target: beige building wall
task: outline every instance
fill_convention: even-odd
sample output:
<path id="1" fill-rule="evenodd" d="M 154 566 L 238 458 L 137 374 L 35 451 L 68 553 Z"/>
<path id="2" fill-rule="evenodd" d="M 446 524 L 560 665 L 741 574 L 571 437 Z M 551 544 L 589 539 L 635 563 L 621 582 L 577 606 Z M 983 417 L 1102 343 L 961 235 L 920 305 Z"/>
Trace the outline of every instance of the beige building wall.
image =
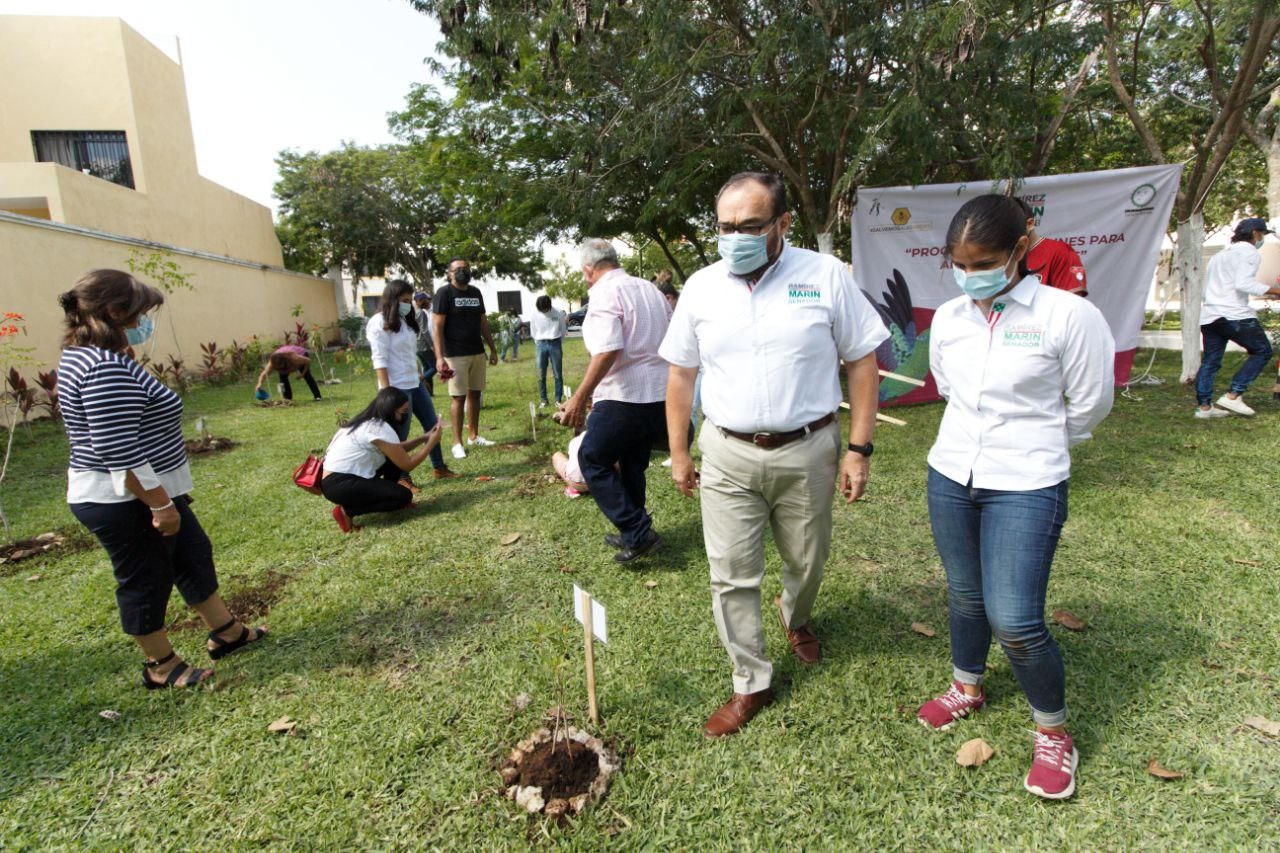
<path id="1" fill-rule="evenodd" d="M 0 16 L 0 154 L 0 209 L 277 266 L 284 263 L 269 209 L 199 176 L 182 67 L 119 19 L 24 16 Z M 123 130 L 126 134 L 136 189 L 128 189 L 60 165 L 36 162 L 31 135 L 32 130 Z"/>
<path id="2" fill-rule="evenodd" d="M 181 271 L 190 275 L 191 290 L 179 289 L 167 296 L 157 324 L 153 361 L 181 353 L 188 370 L 200 367 L 200 343 L 214 342 L 225 348 L 234 340 L 244 344 L 253 335 L 277 340 L 294 327 L 293 308 L 302 306 L 298 321 L 325 326 L 327 339 L 336 338 L 336 309 L 331 281 L 277 268 L 203 255 L 168 246 Z M 0 213 L 0 255 L 5 267 L 0 279 L 0 315 L 11 310 L 25 316 L 28 336 L 16 339 L 17 345 L 33 349 L 29 356 L 42 370 L 57 365 L 64 317 L 57 296 L 72 287 L 79 276 L 93 268 L 129 269 L 128 260 L 156 251 L 157 247 L 138 240 L 84 230 Z M 33 366 L 21 370 L 34 379 Z"/>

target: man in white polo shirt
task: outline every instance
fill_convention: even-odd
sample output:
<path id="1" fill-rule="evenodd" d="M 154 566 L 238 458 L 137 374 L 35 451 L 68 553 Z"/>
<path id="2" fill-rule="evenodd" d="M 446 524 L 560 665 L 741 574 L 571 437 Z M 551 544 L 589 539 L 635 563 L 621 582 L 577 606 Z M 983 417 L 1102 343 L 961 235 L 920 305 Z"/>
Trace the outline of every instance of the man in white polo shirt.
<path id="1" fill-rule="evenodd" d="M 735 733 L 772 700 L 770 660 L 765 655 L 760 593 L 764 570 L 763 533 L 768 523 L 783 560 L 783 594 L 775 603 L 792 651 L 803 664 L 820 662 L 820 642 L 808 624 L 830 547 L 833 498 L 837 484 L 847 503 L 861 497 L 867 480 L 879 385 L 874 350 L 889 334 L 839 259 L 788 245 L 784 239 L 792 220 L 781 179 L 767 173 L 742 173 L 729 178 L 716 199 L 720 261 L 694 274 L 687 282 L 659 352 L 670 364 L 666 406 L 674 482 L 687 497 L 700 485 L 705 545 L 710 565 L 713 611 L 717 628 L 733 665 L 733 697 L 709 718 L 703 730 L 709 738 Z M 693 388 L 700 367 L 704 371 L 702 386 L 703 427 L 698 439 L 703 461 L 700 481 L 687 448 Z M 848 382 L 852 420 L 846 449 L 836 414 L 843 397 L 838 372 L 842 361 Z"/>
<path id="2" fill-rule="evenodd" d="M 572 427 L 588 426 L 578 454 L 582 474 L 600 510 L 620 531 L 604 536 L 606 545 L 617 549 L 613 560 L 624 565 L 646 556 L 662 543 L 646 507 L 645 474 L 653 447 L 666 444 L 665 398 L 667 367 L 657 350 L 668 328 L 670 308 L 662 294 L 649 281 L 628 275 L 620 266 L 616 251 L 609 241 L 597 238 L 584 241 L 578 249 L 581 268 L 590 290 L 588 309 L 582 328 L 583 341 L 592 358 L 573 396 L 563 404 L 559 413 L 561 424 Z M 592 408 L 588 422 L 586 411 L 589 402 Z"/>

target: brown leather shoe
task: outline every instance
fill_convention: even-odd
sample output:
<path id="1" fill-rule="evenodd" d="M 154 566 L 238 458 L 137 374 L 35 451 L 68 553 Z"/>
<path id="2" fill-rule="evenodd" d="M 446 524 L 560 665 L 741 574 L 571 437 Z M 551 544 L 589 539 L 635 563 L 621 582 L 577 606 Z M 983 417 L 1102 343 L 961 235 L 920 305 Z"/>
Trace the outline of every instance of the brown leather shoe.
<path id="1" fill-rule="evenodd" d="M 779 618 L 793 652 L 800 662 L 807 665 L 818 664 L 821 660 L 820 642 L 808 624 L 795 629 L 789 628 L 783 615 L 781 605 L 781 596 L 777 596 L 774 601 L 778 609 Z"/>
<path id="2" fill-rule="evenodd" d="M 444 479 L 455 478 L 459 476 L 456 472 L 454 472 L 446 466 L 433 469 L 433 477 L 436 479 Z"/>
<path id="3" fill-rule="evenodd" d="M 704 727 L 704 735 L 709 738 L 714 738 L 737 733 L 745 725 L 762 709 L 771 703 L 774 697 L 771 688 L 749 694 L 733 693 L 730 700 L 711 715 Z"/>

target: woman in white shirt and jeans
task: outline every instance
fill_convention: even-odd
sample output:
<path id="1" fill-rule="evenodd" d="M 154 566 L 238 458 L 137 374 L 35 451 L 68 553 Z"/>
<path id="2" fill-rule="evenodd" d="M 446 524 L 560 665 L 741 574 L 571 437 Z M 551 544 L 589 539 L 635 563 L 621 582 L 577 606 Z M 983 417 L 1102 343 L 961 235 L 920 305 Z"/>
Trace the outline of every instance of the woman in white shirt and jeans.
<path id="1" fill-rule="evenodd" d="M 347 534 L 355 527 L 351 518 L 367 513 L 391 511 L 413 507 L 412 494 L 401 478 L 403 474 L 412 471 L 438 446 L 440 434 L 439 422 L 425 434 L 409 441 L 401 441 L 394 425 L 401 420 L 407 420 L 410 404 L 408 395 L 398 388 L 384 388 L 379 391 L 372 402 L 333 437 L 325 455 L 320 486 L 323 495 L 335 505 L 332 515 L 342 531 Z"/>
<path id="2" fill-rule="evenodd" d="M 1062 656 L 1043 619 L 1049 572 L 1067 511 L 1070 446 L 1087 439 L 1110 410 L 1113 398 L 1114 343 L 1104 318 L 1093 303 L 1044 285 L 1025 268 L 1028 242 L 1025 217 L 1013 198 L 990 194 L 970 200 L 955 215 L 946 234 L 946 248 L 961 295 L 938 308 L 931 325 L 930 364 L 940 393 L 948 402 L 936 441 L 928 456 L 928 502 L 935 543 L 947 574 L 953 683 L 946 693 L 920 707 L 918 718 L 927 728 L 946 729 L 986 703 L 982 682 L 992 635 L 1000 644 L 1029 703 L 1036 726 L 1033 764 L 1023 784 L 1032 793 L 1055 800 L 1073 794 L 1078 754 L 1066 729 L 1065 676 Z"/>
<path id="3" fill-rule="evenodd" d="M 414 290 L 405 280 L 395 279 L 387 283 L 381 296 L 378 313 L 370 318 L 366 326 L 366 338 L 370 344 L 372 361 L 379 389 L 391 387 L 404 391 L 409 399 L 412 412 L 418 419 L 424 431 L 431 431 L 439 421 L 432 400 L 423 383 L 423 371 L 417 355 L 419 327 L 412 303 Z M 440 449 L 436 445 L 430 454 L 435 479 L 444 479 L 458 476 L 445 465 Z M 401 441 L 407 440 L 411 424 L 407 414 L 403 419 L 393 425 Z M 404 479 L 409 487 L 414 488 L 406 471 Z"/>

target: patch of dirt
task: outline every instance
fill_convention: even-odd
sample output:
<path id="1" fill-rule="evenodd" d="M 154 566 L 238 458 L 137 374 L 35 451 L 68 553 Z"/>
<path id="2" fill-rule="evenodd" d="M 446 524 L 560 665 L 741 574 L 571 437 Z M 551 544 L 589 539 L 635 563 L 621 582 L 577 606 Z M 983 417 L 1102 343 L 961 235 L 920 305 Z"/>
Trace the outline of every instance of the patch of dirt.
<path id="1" fill-rule="evenodd" d="M 65 534 L 59 531 L 50 531 L 36 536 L 0 546 L 0 573 L 18 571 L 12 565 L 24 560 L 43 555 L 58 555 L 85 550 L 93 546 L 94 540 L 78 531 L 74 534 Z"/>
<path id="2" fill-rule="evenodd" d="M 235 442 L 228 438 L 213 436 L 206 436 L 199 439 L 189 439 L 184 442 L 188 454 L 198 454 L 225 451 L 237 446 Z"/>
<path id="3" fill-rule="evenodd" d="M 292 405 L 292 401 L 282 399 L 280 400 L 272 400 L 256 401 L 256 406 L 262 408 L 289 407 Z"/>
<path id="4" fill-rule="evenodd" d="M 0 547 L 0 563 L 12 563 L 53 550 L 62 544 L 62 538 L 54 533 L 46 533 L 32 538 L 17 541 Z"/>
<path id="5" fill-rule="evenodd" d="M 516 441 L 500 443 L 496 445 L 496 449 L 502 451 L 507 451 L 519 449 L 533 444 L 532 439 L 522 439 Z"/>
<path id="6" fill-rule="evenodd" d="M 573 740 L 555 742 L 547 742 L 539 745 L 520 763 L 518 781 L 519 786 L 531 786 L 541 788 L 545 799 L 567 798 L 586 793 L 599 773 L 599 756 L 594 750 Z"/>
<path id="7" fill-rule="evenodd" d="M 254 586 L 241 586 L 229 594 L 219 589 L 230 612 L 238 618 L 248 623 L 266 617 L 273 606 L 283 597 L 284 591 L 291 578 L 285 574 L 269 571 L 260 583 Z M 177 620 L 169 626 L 169 631 L 179 631 L 198 628 L 203 629 L 205 624 L 192 609 L 188 608 L 183 611 L 188 616 Z"/>
<path id="8" fill-rule="evenodd" d="M 530 498 L 535 497 L 547 491 L 546 482 L 542 474 L 535 472 L 518 475 L 513 492 L 516 496 Z"/>
<path id="9" fill-rule="evenodd" d="M 558 821 L 579 812 L 589 803 L 602 798 L 619 763 L 616 753 L 599 739 L 573 727 L 554 734 L 544 726 L 529 739 L 517 744 L 499 770 L 507 796 L 531 814 L 541 813 Z"/>

